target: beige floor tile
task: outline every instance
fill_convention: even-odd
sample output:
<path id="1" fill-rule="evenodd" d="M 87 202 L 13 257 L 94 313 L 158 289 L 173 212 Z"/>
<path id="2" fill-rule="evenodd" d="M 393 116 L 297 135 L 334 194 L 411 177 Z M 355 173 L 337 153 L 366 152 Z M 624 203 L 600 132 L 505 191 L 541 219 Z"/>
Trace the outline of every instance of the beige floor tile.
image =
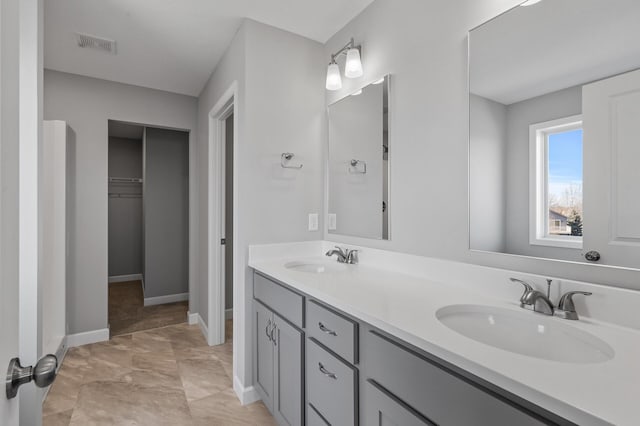
<path id="1" fill-rule="evenodd" d="M 73 410 L 71 409 L 65 411 L 53 414 L 43 416 L 43 423 L 42 421 L 43 426 L 68 426 L 70 422 Z"/>
<path id="2" fill-rule="evenodd" d="M 67 353 L 57 379 L 50 391 L 43 407 L 43 426 L 74 425 L 134 425 L 138 426 L 225 425 L 271 425 L 275 423 L 262 402 L 241 406 L 232 388 L 232 340 L 215 347 L 208 346 L 199 328 L 185 323 L 115 337 L 108 341 L 71 349 Z M 226 325 L 227 330 L 232 326 L 230 320 Z"/>

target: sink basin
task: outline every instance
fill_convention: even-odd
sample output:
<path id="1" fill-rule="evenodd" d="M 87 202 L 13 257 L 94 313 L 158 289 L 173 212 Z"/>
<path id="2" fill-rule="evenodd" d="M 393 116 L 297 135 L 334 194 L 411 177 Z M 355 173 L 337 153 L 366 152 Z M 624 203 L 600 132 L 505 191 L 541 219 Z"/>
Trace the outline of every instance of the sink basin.
<path id="1" fill-rule="evenodd" d="M 296 271 L 300 272 L 313 273 L 323 273 L 338 272 L 346 270 L 346 265 L 337 263 L 320 262 L 306 261 L 296 261 L 292 262 L 285 263 L 285 268 Z"/>
<path id="2" fill-rule="evenodd" d="M 571 363 L 599 363 L 613 359 L 614 351 L 607 343 L 595 336 L 570 325 L 562 323 L 563 319 L 542 316 L 533 312 L 522 311 L 522 312 L 496 307 L 475 305 L 449 305 L 438 310 L 435 315 L 440 322 L 452 330 L 470 339 L 504 350 L 540 359 Z"/>

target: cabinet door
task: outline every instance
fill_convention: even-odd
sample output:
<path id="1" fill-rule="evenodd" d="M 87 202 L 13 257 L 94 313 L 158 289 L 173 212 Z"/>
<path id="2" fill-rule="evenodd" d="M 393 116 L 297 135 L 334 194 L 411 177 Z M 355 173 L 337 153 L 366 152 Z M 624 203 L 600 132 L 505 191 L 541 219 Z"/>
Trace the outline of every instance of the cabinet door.
<path id="1" fill-rule="evenodd" d="M 255 329 L 254 352 L 254 367 L 256 380 L 255 380 L 258 390 L 262 395 L 263 401 L 268 408 L 273 408 L 274 378 L 274 349 L 271 337 L 273 325 L 273 314 L 268 309 L 258 302 L 254 300 L 253 318 Z"/>
<path id="2" fill-rule="evenodd" d="M 364 423 L 369 426 L 416 426 L 435 425 L 435 424 L 412 410 L 402 402 L 394 396 L 388 393 L 373 382 L 369 380 L 366 384 L 363 405 L 365 421 Z"/>
<path id="3" fill-rule="evenodd" d="M 282 319 L 278 315 L 274 315 L 276 325 L 275 340 L 275 372 L 276 376 L 275 385 L 275 412 L 280 424 L 293 425 L 303 425 L 303 391 L 304 387 L 303 380 L 303 333 Z"/>

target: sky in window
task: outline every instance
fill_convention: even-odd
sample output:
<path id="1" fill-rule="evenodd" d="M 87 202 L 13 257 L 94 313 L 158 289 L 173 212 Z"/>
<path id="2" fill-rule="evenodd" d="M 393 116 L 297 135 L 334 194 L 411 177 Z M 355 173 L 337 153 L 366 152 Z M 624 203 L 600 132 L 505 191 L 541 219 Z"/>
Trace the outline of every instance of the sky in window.
<path id="1" fill-rule="evenodd" d="M 583 169 L 583 133 L 582 128 L 570 131 L 551 134 L 548 138 L 549 189 L 549 193 L 554 195 L 560 200 L 564 198 L 565 190 L 572 187 L 582 189 Z"/>

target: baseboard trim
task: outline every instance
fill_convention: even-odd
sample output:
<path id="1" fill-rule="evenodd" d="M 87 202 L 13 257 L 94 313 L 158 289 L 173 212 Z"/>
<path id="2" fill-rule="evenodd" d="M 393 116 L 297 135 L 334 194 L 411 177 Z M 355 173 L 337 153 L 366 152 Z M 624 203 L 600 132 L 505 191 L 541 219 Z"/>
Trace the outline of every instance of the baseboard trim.
<path id="1" fill-rule="evenodd" d="M 226 320 L 233 319 L 233 309 L 231 308 L 225 310 L 225 318 Z"/>
<path id="2" fill-rule="evenodd" d="M 102 329 L 85 332 L 75 334 L 67 335 L 66 342 L 67 348 L 76 347 L 80 346 L 109 340 L 109 328 Z"/>
<path id="3" fill-rule="evenodd" d="M 209 339 L 209 335 L 208 328 L 201 316 L 198 314 L 194 314 L 197 315 L 197 323 L 204 337 L 208 344 L 210 344 Z"/>
<path id="4" fill-rule="evenodd" d="M 197 313 L 191 313 L 189 310 L 187 313 L 187 321 L 189 325 L 194 325 L 198 324 L 198 320 L 199 314 Z"/>
<path id="5" fill-rule="evenodd" d="M 189 297 L 189 293 L 184 293 L 180 294 L 176 294 L 163 296 L 144 298 L 144 306 L 148 306 L 164 304 L 184 301 L 188 301 Z"/>
<path id="6" fill-rule="evenodd" d="M 233 385 L 234 390 L 237 396 L 240 401 L 241 405 L 247 405 L 257 401 L 261 400 L 261 398 L 254 386 L 244 387 L 237 376 L 234 376 Z"/>
<path id="7" fill-rule="evenodd" d="M 144 275 L 140 274 L 128 274 L 130 275 L 110 276 L 108 278 L 108 282 L 111 283 L 123 282 L 132 281 L 142 280 Z"/>

